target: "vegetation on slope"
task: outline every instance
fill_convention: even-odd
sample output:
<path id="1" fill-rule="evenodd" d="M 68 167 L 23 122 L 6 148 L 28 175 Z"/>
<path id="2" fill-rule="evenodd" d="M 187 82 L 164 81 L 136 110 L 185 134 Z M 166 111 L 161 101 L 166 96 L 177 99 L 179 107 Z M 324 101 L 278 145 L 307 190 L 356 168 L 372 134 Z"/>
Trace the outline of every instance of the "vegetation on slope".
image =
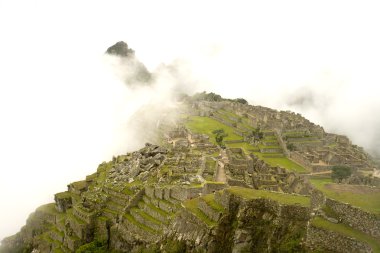
<path id="1" fill-rule="evenodd" d="M 305 196 L 297 195 L 293 195 L 276 192 L 272 192 L 263 190 L 257 190 L 248 188 L 238 187 L 231 187 L 227 190 L 234 194 L 238 196 L 240 196 L 246 199 L 251 199 L 266 198 L 271 199 L 277 201 L 282 204 L 289 205 L 293 205 L 298 204 L 302 206 L 309 207 L 310 205 L 310 198 Z"/>
<path id="2" fill-rule="evenodd" d="M 346 203 L 348 203 L 354 206 L 359 207 L 366 211 L 379 215 L 380 215 L 380 189 L 362 185 L 355 185 L 337 184 L 332 182 L 331 178 L 317 177 L 313 177 L 309 180 L 315 187 L 323 192 L 327 197 Z"/>
<path id="3" fill-rule="evenodd" d="M 208 117 L 192 116 L 191 115 L 185 123 L 185 126 L 194 132 L 199 133 L 207 134 L 210 138 L 210 140 L 213 144 L 217 144 L 217 143 L 214 137 L 213 131 L 219 129 L 224 129 L 224 132 L 229 135 L 223 139 L 225 140 L 223 141 L 234 140 L 240 140 L 243 138 L 242 137 L 236 134 L 234 129 L 233 128 L 223 124 L 218 121 Z"/>

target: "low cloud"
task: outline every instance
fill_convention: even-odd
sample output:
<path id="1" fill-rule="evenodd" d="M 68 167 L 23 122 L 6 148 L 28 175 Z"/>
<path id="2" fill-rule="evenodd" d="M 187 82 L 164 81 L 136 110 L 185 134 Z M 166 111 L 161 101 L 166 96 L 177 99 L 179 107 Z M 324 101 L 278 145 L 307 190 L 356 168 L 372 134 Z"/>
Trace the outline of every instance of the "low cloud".
<path id="1" fill-rule="evenodd" d="M 187 4 L 175 2 L 118 1 L 111 3 L 67 1 L 60 3 L 45 1 L 15 1 L 1 2 L 0 15 L 1 36 L 0 59 L 0 106 L 2 121 L 0 128 L 0 146 L 1 158 L 0 197 L 3 202 L 0 218 L 0 238 L 16 232 L 25 222 L 26 217 L 39 205 L 53 200 L 53 193 L 65 190 L 67 183 L 84 178 L 86 174 L 93 173 L 99 163 L 121 153 L 135 149 L 145 140 L 136 135 L 143 126 L 136 117 L 148 112 L 144 117 L 153 122 L 160 113 L 158 105 L 169 110 L 176 105 L 172 95 L 178 92 L 212 91 L 228 98 L 243 97 L 251 103 L 283 110 L 294 110 L 331 132 L 348 135 L 354 142 L 378 154 L 380 149 L 379 95 L 380 41 L 376 32 L 379 21 L 378 8 L 370 3 L 332 3 L 326 0 L 308 4 L 304 1 L 278 2 L 255 1 L 235 2 L 192 1 Z M 136 51 L 137 57 L 153 75 L 154 84 L 148 87 L 127 85 L 114 75 L 113 65 L 120 66 L 119 59 L 104 59 L 103 52 L 111 45 L 121 39 L 127 41 Z M 125 70 L 119 69 L 122 76 Z"/>

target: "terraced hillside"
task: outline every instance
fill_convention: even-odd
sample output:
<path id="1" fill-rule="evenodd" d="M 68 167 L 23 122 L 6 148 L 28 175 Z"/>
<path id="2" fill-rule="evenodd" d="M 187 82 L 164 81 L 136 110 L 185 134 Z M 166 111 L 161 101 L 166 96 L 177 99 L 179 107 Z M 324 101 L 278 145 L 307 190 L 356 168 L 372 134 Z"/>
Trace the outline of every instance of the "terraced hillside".
<path id="1" fill-rule="evenodd" d="M 157 130 L 161 136 L 161 143 L 149 144 L 137 151 L 116 157 L 111 161 L 100 164 L 96 172 L 83 180 L 69 184 L 67 191 L 55 194 L 55 202 L 38 208 L 28 219 L 26 224 L 19 233 L 4 240 L 0 252 L 102 252 L 222 252 L 255 252 L 380 252 L 380 200 L 378 187 L 345 185 L 332 183 L 329 174 L 329 167 L 339 164 L 355 166 L 357 171 L 369 171 L 372 162 L 369 156 L 342 136 L 327 134 L 322 128 L 291 112 L 281 112 L 232 100 L 209 101 L 199 96 L 185 98 L 177 108 L 180 115 L 174 124 L 161 123 Z M 215 130 L 221 130 L 226 134 L 222 141 L 217 141 Z M 352 195 L 345 194 L 346 190 L 351 190 Z M 359 201 L 369 197 L 371 201 Z"/>

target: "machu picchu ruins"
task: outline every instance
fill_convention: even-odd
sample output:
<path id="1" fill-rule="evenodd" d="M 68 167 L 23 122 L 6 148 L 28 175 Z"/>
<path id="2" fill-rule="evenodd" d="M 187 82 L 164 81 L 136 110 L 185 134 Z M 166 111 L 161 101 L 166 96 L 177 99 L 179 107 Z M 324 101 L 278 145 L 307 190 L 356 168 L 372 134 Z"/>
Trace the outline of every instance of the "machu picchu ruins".
<path id="1" fill-rule="evenodd" d="M 140 150 L 115 157 L 111 161 L 101 163 L 95 172 L 81 181 L 70 183 L 66 191 L 54 195 L 55 202 L 39 207 L 28 219 L 25 226 L 16 235 L 6 238 L 2 243 L 1 252 L 209 252 L 380 252 L 380 236 L 379 181 L 376 164 L 362 148 L 352 144 L 348 137 L 325 132 L 323 128 L 292 112 L 278 111 L 259 106 L 253 106 L 239 100 L 229 100 L 217 97 L 216 101 L 209 100 L 209 94 L 202 93 L 195 96 L 185 96 L 178 103 L 176 110 L 178 116 L 176 121 L 162 119 L 157 128 L 156 143 L 148 143 Z M 353 174 L 341 185 L 331 181 L 331 169 L 336 165 L 352 167 Z M 215 141 L 215 129 L 222 129 L 225 133 L 222 145 Z M 357 198 L 362 198 L 364 193 L 372 197 L 373 204 L 363 206 Z M 352 191 L 353 199 L 340 197 L 339 192 Z"/>

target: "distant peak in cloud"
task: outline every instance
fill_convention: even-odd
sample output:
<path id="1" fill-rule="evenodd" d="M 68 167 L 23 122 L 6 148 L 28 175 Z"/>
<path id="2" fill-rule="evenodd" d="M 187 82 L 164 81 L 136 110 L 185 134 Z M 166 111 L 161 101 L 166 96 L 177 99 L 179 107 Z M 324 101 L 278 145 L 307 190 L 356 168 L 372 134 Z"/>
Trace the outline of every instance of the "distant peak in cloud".
<path id="1" fill-rule="evenodd" d="M 123 41 L 119 41 L 112 46 L 107 49 L 106 53 L 112 55 L 114 55 L 122 57 L 129 57 L 134 56 L 135 53 L 134 50 L 129 48 L 127 43 Z"/>
<path id="2" fill-rule="evenodd" d="M 152 74 L 147 70 L 146 66 L 135 57 L 135 52 L 133 49 L 129 48 L 127 43 L 123 41 L 120 41 L 115 44 L 107 49 L 105 54 L 110 56 L 114 58 L 112 65 L 113 64 L 116 75 L 124 82 L 129 86 L 133 87 L 134 86 L 148 85 L 151 84 L 152 78 Z"/>

